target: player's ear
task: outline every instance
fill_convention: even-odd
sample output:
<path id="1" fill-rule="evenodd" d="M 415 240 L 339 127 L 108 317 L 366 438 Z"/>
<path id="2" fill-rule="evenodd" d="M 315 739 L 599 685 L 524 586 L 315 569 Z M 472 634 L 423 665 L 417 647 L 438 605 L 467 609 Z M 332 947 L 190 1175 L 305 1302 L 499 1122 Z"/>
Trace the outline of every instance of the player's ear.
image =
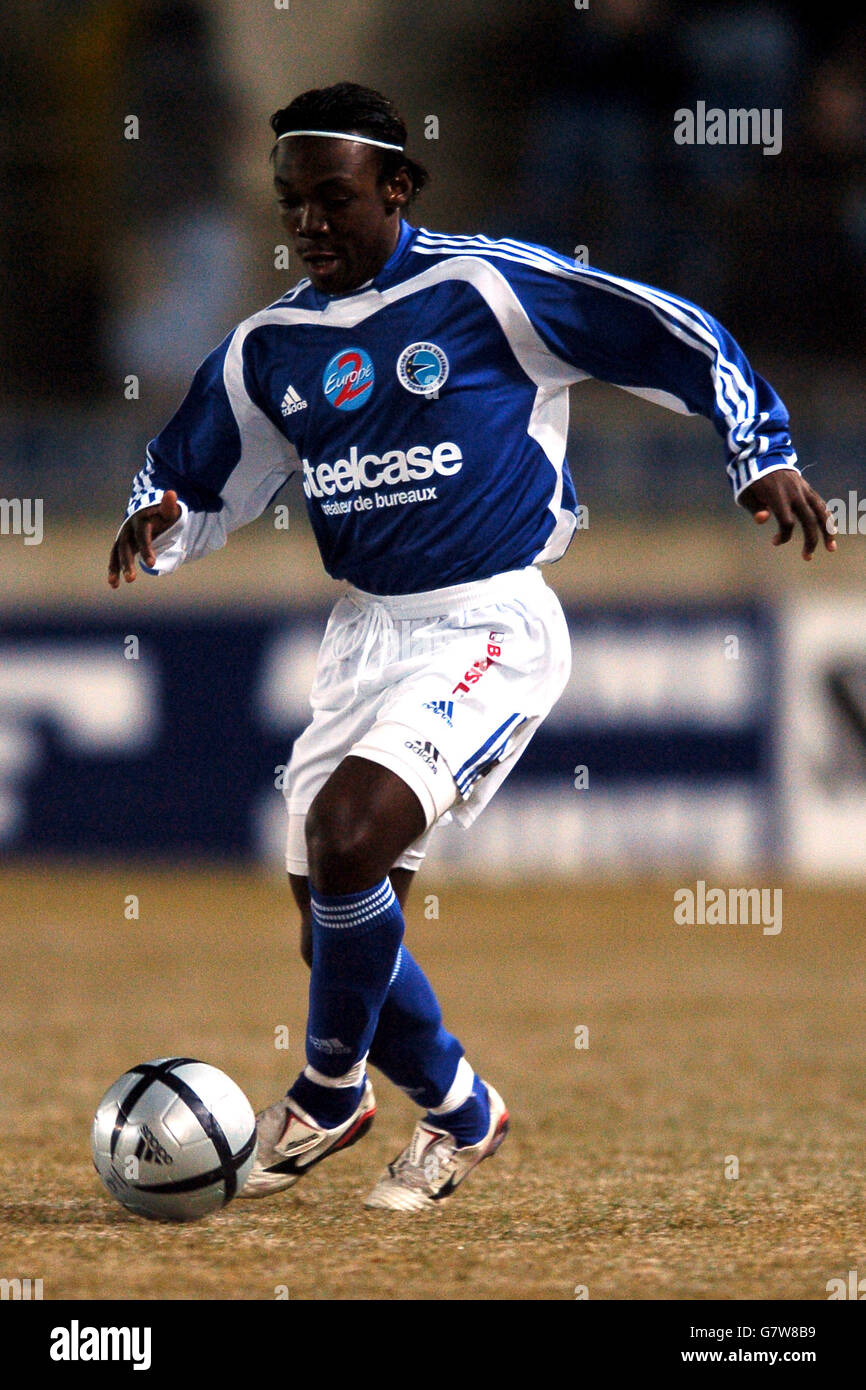
<path id="1" fill-rule="evenodd" d="M 409 201 L 412 195 L 413 186 L 411 176 L 405 167 L 398 170 L 385 181 L 385 197 L 386 203 L 390 209 L 404 207 Z"/>

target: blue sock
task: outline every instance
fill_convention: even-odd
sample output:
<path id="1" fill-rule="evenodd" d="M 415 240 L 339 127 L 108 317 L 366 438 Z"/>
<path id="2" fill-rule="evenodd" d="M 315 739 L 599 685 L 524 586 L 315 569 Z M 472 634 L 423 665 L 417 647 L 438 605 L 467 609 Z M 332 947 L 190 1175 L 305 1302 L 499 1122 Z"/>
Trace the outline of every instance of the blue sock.
<path id="1" fill-rule="evenodd" d="M 422 970 L 406 948 L 401 946 L 396 971 L 380 1013 L 369 1059 L 390 1080 L 424 1108 L 441 1104 L 453 1082 L 463 1051 L 462 1043 L 443 1028 L 441 1009 L 432 988 Z"/>
<path id="2" fill-rule="evenodd" d="M 313 949 L 306 1042 L 307 1067 L 288 1092 L 318 1123 L 332 1129 L 349 1118 L 359 1103 L 364 1083 L 364 1066 L 395 969 L 404 931 L 404 918 L 388 877 L 370 889 L 346 895 L 322 895 L 311 887 Z"/>
<path id="3" fill-rule="evenodd" d="M 473 1145 L 480 1142 L 486 1134 L 490 1124 L 489 1098 L 484 1083 L 478 1076 L 474 1075 L 471 1092 L 467 1099 L 455 1109 L 443 1114 L 429 1112 L 424 1118 L 435 1127 L 447 1130 L 456 1138 L 459 1146 Z"/>

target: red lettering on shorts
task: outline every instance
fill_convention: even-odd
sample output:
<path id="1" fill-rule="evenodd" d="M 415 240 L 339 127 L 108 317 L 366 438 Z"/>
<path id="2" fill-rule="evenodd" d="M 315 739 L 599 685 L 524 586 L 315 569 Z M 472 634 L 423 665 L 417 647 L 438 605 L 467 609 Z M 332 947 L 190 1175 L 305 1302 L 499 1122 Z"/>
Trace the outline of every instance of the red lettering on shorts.
<path id="1" fill-rule="evenodd" d="M 501 655 L 501 648 L 492 643 L 495 648 L 495 652 L 491 652 L 491 645 L 488 645 L 488 656 L 475 661 L 469 669 L 465 671 L 462 679 L 452 690 L 451 694 L 468 693 L 471 686 L 478 682 L 485 671 L 496 663 L 495 656 Z"/>

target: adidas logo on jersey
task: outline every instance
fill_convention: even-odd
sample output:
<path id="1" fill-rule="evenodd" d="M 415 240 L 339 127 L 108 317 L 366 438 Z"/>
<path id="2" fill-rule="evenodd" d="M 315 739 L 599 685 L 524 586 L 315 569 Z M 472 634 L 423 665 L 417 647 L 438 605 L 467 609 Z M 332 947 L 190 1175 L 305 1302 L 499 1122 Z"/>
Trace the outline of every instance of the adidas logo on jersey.
<path id="1" fill-rule="evenodd" d="M 452 721 L 454 702 L 446 700 L 436 700 L 423 703 L 423 708 L 430 710 L 443 719 L 449 727 L 453 726 Z"/>
<path id="2" fill-rule="evenodd" d="M 287 388 L 281 404 L 281 412 L 283 417 L 287 417 L 307 407 L 309 403 L 300 395 L 291 384 Z"/>

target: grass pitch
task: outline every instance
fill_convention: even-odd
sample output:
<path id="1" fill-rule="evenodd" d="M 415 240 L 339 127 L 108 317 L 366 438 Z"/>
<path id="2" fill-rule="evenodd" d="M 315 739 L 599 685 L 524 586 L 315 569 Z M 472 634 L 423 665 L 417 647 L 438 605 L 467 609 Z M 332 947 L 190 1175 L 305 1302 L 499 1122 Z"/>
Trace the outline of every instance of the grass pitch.
<path id="1" fill-rule="evenodd" d="M 0 1205 L 0 1276 L 42 1279 L 46 1299 L 572 1299 L 580 1287 L 599 1300 L 825 1300 L 827 1281 L 866 1266 L 863 1127 L 866 1114 L 864 894 L 785 886 L 783 931 L 766 937 L 759 926 L 674 926 L 672 883 L 467 891 L 422 878 L 410 903 L 407 940 L 435 983 L 450 1027 L 463 1039 L 471 1062 L 504 1093 L 513 1117 L 508 1142 L 439 1210 L 412 1216 L 365 1210 L 360 1203 L 383 1165 L 407 1140 L 417 1112 L 377 1072 L 377 1123 L 360 1145 L 320 1166 L 291 1192 L 257 1203 L 238 1201 L 202 1223 L 166 1227 L 130 1217 L 103 1191 L 89 1162 L 89 1125 L 98 1098 L 126 1067 L 155 1056 L 184 1053 L 220 1066 L 239 1082 L 257 1109 L 280 1095 L 301 1064 L 307 976 L 296 950 L 296 924 L 287 886 L 260 873 L 198 866 L 165 870 L 45 865 L 5 871 L 0 886 L 5 995 L 0 1101 L 4 1183 Z M 140 917 L 126 919 L 134 893 Z M 288 1026 L 290 1050 L 276 1046 Z"/>

